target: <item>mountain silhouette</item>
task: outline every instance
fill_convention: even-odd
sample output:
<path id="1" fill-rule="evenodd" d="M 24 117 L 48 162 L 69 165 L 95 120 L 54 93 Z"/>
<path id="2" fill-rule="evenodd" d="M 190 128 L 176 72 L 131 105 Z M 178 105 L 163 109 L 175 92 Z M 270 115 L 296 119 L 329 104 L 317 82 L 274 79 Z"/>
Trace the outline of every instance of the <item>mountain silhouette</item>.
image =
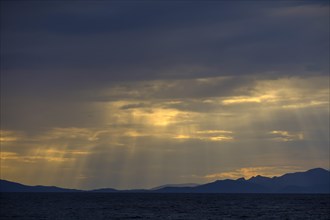
<path id="1" fill-rule="evenodd" d="M 209 183 L 201 185 L 194 187 L 167 187 L 157 190 L 157 192 L 168 193 L 239 193 L 330 193 L 330 172 L 324 169 L 320 168 L 316 168 L 303 172 L 289 173 L 279 177 L 272 177 L 274 178 L 264 177 L 259 175 L 246 180 L 244 178 L 240 178 L 236 180 L 219 180 Z"/>
<path id="2" fill-rule="evenodd" d="M 249 179 L 240 178 L 236 180 L 227 179 L 225 180 L 219 180 L 209 183 L 200 185 L 188 184 L 190 185 L 180 184 L 170 184 L 157 187 L 148 190 L 144 189 L 118 190 L 110 188 L 98 189 L 87 191 L 71 189 L 66 189 L 53 186 L 29 186 L 5 180 L 0 180 L 0 192 L 93 192 L 116 193 L 330 193 L 330 171 L 320 168 L 316 168 L 303 172 L 290 173 L 277 177 L 271 177 L 256 176 Z"/>
<path id="3" fill-rule="evenodd" d="M 169 184 L 163 185 L 149 189 L 152 190 L 159 190 L 165 188 L 176 188 L 191 187 L 195 187 L 201 184 L 191 183 L 184 183 L 182 184 Z"/>
<path id="4" fill-rule="evenodd" d="M 81 192 L 81 190 L 61 188 L 53 186 L 29 186 L 18 183 L 13 182 L 5 180 L 0 180 L 0 192 Z"/>
<path id="5" fill-rule="evenodd" d="M 324 169 L 320 168 L 315 168 L 305 172 L 289 173 L 279 177 L 268 178 L 259 176 L 250 178 L 248 181 L 262 185 L 266 187 L 275 193 L 297 193 L 301 192 L 312 193 L 320 193 L 324 192 L 329 193 L 330 191 L 330 172 Z"/>
<path id="6" fill-rule="evenodd" d="M 90 190 L 90 192 L 95 192 L 106 193 L 104 192 L 108 193 L 111 193 L 118 192 L 118 190 L 111 188 L 102 188 L 100 189 Z"/>

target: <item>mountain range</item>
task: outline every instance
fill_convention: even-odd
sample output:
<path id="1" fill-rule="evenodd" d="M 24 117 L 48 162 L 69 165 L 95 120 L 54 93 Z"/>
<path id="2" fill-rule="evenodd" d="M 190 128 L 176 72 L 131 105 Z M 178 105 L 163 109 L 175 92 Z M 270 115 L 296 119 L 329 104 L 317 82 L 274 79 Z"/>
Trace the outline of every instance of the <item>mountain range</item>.
<path id="1" fill-rule="evenodd" d="M 199 184 L 170 184 L 157 187 L 150 189 L 115 190 L 117 189 L 107 188 L 91 190 L 66 189 L 53 186 L 29 186 L 5 180 L 0 180 L 0 192 L 92 192 L 96 193 L 100 192 L 109 193 L 330 193 L 330 171 L 320 168 L 316 168 L 303 172 L 290 173 L 277 177 L 266 177 L 258 175 L 248 179 L 241 178 L 234 180 L 229 179 L 223 180 L 218 180 L 210 183 L 198 185 Z"/>

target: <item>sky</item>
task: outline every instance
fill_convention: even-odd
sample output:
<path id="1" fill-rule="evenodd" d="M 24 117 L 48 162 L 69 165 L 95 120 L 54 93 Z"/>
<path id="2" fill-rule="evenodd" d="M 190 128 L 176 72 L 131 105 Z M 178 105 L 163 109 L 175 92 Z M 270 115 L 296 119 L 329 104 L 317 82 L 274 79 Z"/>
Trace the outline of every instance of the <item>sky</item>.
<path id="1" fill-rule="evenodd" d="M 170 183 L 205 183 L 221 179 L 249 178 L 255 175 L 274 176 L 321 167 L 329 170 L 329 1 L 258 1 L 1 1 L 1 178 L 30 185 L 53 185 L 70 188 L 89 189 L 108 187 L 120 189 L 147 188 Z"/>

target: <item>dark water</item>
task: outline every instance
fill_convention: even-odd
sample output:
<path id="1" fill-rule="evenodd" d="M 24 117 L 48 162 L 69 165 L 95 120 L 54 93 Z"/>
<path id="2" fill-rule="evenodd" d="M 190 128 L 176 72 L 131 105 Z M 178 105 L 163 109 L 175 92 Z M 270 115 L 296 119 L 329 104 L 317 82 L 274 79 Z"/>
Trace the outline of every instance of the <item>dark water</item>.
<path id="1" fill-rule="evenodd" d="M 330 195 L 291 195 L 247 194 L 128 194 L 84 193 L 0 193 L 0 205 L 1 219 L 36 219 L 40 220 L 57 219 L 79 219 L 83 220 L 104 219 L 180 219 L 184 220 L 189 219 L 302 219 L 330 219 Z"/>

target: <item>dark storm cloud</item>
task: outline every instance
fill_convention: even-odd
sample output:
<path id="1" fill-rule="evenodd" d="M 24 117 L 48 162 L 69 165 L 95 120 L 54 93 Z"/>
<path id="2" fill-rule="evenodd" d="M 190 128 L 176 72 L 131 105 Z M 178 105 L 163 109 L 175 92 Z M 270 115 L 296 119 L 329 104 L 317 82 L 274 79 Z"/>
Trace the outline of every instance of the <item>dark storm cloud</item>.
<path id="1" fill-rule="evenodd" d="M 235 20 L 241 20 L 247 17 L 255 16 L 255 12 L 259 9 L 258 5 L 253 5 L 257 10 L 248 11 L 244 8 L 251 3 L 240 2 L 240 4 L 227 2 L 212 3 L 198 2 L 145 2 L 141 1 L 137 2 L 115 2 L 97 1 L 93 2 L 89 1 L 79 2 L 37 2 L 30 1 L 26 2 L 17 2 L 13 3 L 7 2 L 3 4 L 6 8 L 4 12 L 8 18 L 5 22 L 7 30 L 33 31 L 54 32 L 67 35 L 76 34 L 92 34 L 130 30 L 140 30 L 166 28 L 172 29 L 176 27 L 188 26 L 200 24 L 206 21 L 213 22 L 219 21 L 223 22 Z M 277 4 L 267 4 L 273 6 Z M 261 8 L 266 7 L 264 4 Z"/>
<path id="2" fill-rule="evenodd" d="M 303 76 L 308 74 L 323 75 L 329 73 L 329 34 L 328 5 L 322 1 L 316 2 L 301 1 L 231 2 L 227 1 L 215 2 L 118 2 L 98 1 L 94 2 L 10 1 L 1 1 L 1 78 L 2 108 L 3 121 L 15 121 L 21 125 L 29 126 L 48 123 L 49 119 L 54 124 L 64 124 L 61 122 L 83 123 L 98 120 L 100 114 L 95 112 L 94 107 L 87 106 L 89 101 L 111 101 L 123 99 L 190 99 L 189 104 L 167 104 L 167 106 L 186 109 L 192 106 L 201 109 L 195 102 L 194 98 L 222 97 L 237 95 L 248 95 L 256 80 L 295 75 Z M 224 80 L 214 80 L 218 76 L 230 76 Z M 107 94 L 103 89 L 111 89 L 117 93 Z M 210 81 L 192 80 L 209 77 Z M 203 109 L 211 108 L 210 104 L 205 104 Z M 71 112 L 80 112 L 74 116 L 70 116 Z M 26 118 L 24 112 L 29 113 L 30 117 Z M 125 108 L 135 107 L 128 104 Z"/>
<path id="3" fill-rule="evenodd" d="M 2 67 L 7 77 L 8 82 L 21 80 L 22 84 L 32 84 L 36 86 L 61 87 L 65 89 L 107 86 L 114 81 L 208 77 L 210 76 L 264 74 L 289 75 L 315 73 L 324 74 L 328 72 L 329 45 L 328 38 L 328 6 L 317 3 L 277 2 L 224 2 L 155 2 L 126 2 L 122 3 L 102 2 L 4 2 L 2 9 Z"/>
<path id="4" fill-rule="evenodd" d="M 147 107 L 147 105 L 143 103 L 138 103 L 136 104 L 132 104 L 124 105 L 119 109 L 123 109 L 123 110 L 127 109 L 142 108 Z"/>
<path id="5" fill-rule="evenodd" d="M 84 96 L 86 100 L 92 100 L 100 102 L 105 102 L 119 100 L 139 99 L 147 101 L 150 99 L 168 100 L 185 99 L 195 99 L 217 97 L 224 97 L 228 96 L 248 94 L 253 91 L 256 82 L 253 78 L 245 77 L 215 77 L 213 78 L 169 80 L 162 80 L 146 81 L 126 83 L 118 83 L 112 86 L 110 90 L 101 94 L 87 94 Z"/>

